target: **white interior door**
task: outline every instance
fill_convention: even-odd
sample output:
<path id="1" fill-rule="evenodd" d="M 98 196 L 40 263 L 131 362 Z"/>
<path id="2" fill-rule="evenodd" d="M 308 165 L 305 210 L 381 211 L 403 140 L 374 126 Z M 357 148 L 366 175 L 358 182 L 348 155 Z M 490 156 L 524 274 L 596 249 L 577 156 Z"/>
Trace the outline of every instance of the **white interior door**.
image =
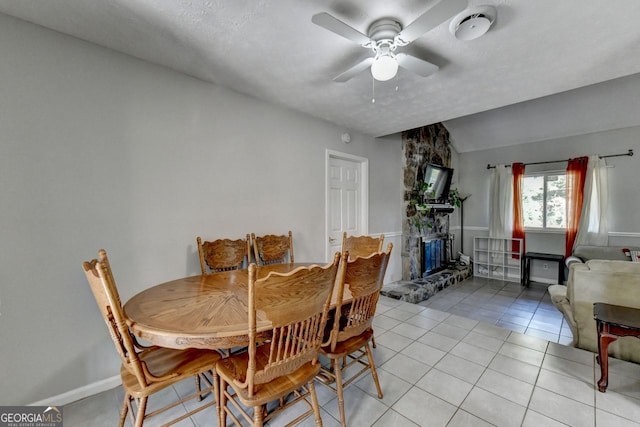
<path id="1" fill-rule="evenodd" d="M 350 155 L 327 150 L 327 186 L 326 190 L 327 198 L 326 209 L 327 237 L 327 260 L 330 260 L 335 253 L 341 250 L 343 232 L 346 231 L 350 235 L 362 235 L 368 233 L 368 159 Z"/>

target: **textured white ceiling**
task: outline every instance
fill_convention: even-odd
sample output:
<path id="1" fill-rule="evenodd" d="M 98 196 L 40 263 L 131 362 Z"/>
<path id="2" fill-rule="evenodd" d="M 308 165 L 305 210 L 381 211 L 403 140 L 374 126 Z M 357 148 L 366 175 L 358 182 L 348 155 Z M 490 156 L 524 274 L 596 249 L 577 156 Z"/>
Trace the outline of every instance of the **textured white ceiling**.
<path id="1" fill-rule="evenodd" d="M 310 22 L 313 14 L 326 11 L 366 34 L 369 23 L 383 16 L 396 17 L 405 27 L 434 4 L 435 0 L 332 0 L 250 0 L 0 0 L 1 12 L 218 84 L 373 136 L 381 136 L 444 120 L 460 152 L 608 129 L 623 124 L 627 126 L 640 125 L 640 115 L 618 118 L 615 108 L 637 111 L 638 97 L 630 96 L 626 85 L 638 87 L 638 77 L 620 79 L 640 72 L 640 1 L 632 0 L 609 2 L 574 0 L 470 0 L 470 5 L 493 4 L 499 16 L 490 31 L 481 38 L 466 42 L 457 40 L 449 33 L 447 21 L 403 49 L 440 66 L 440 71 L 424 79 L 401 69 L 395 80 L 375 84 L 376 103 L 372 103 L 372 77 L 367 70 L 346 83 L 334 83 L 331 78 L 369 54 L 367 50 Z M 552 119 L 569 109 L 565 124 L 559 122 L 543 133 L 536 115 Z M 625 99 L 607 102 L 613 109 L 602 115 L 591 104 L 619 95 Z M 595 114 L 588 119 L 569 110 L 576 104 Z M 614 79 L 614 84 L 598 91 L 597 86 L 573 90 Z"/>

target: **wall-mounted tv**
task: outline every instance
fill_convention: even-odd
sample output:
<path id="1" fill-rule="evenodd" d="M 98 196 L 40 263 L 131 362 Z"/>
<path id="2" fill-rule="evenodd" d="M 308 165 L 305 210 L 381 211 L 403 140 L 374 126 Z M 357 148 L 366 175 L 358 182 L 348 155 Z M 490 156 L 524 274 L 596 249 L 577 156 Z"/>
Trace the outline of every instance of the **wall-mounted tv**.
<path id="1" fill-rule="evenodd" d="M 453 173 L 453 169 L 442 166 L 429 163 L 426 163 L 423 167 L 423 179 L 425 183 L 430 183 L 431 185 L 428 191 L 428 195 L 427 199 L 432 202 L 441 203 L 447 202 L 449 194 Z"/>

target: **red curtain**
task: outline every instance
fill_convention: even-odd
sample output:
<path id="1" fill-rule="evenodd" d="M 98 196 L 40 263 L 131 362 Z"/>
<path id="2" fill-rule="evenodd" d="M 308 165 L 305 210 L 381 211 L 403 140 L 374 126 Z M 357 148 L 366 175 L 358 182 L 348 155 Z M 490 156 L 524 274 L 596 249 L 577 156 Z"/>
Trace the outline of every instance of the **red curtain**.
<path id="1" fill-rule="evenodd" d="M 565 241 L 565 256 L 569 257 L 572 253 L 574 243 L 578 230 L 583 204 L 583 192 L 586 176 L 588 161 L 588 157 L 585 156 L 569 160 L 566 172 L 566 221 L 567 223 Z"/>
<path id="2" fill-rule="evenodd" d="M 522 239 L 522 253 L 525 253 L 525 240 L 524 223 L 523 210 L 522 195 L 523 181 L 525 169 L 525 165 L 522 163 L 512 163 L 513 185 L 513 202 L 514 206 L 513 227 L 512 237 L 515 238 Z M 512 244 L 512 252 L 519 252 L 519 243 L 514 241 Z M 512 258 L 518 258 L 515 254 Z"/>

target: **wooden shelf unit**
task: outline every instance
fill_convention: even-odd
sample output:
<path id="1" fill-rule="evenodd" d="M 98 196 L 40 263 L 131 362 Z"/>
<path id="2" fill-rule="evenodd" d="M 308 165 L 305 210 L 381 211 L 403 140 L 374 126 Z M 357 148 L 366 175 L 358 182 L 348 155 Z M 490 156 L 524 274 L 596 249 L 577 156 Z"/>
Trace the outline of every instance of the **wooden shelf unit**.
<path id="1" fill-rule="evenodd" d="M 481 237 L 474 237 L 474 258 L 473 262 L 474 276 L 514 282 L 521 282 L 522 272 L 522 261 L 523 257 L 522 248 L 522 239 Z"/>

